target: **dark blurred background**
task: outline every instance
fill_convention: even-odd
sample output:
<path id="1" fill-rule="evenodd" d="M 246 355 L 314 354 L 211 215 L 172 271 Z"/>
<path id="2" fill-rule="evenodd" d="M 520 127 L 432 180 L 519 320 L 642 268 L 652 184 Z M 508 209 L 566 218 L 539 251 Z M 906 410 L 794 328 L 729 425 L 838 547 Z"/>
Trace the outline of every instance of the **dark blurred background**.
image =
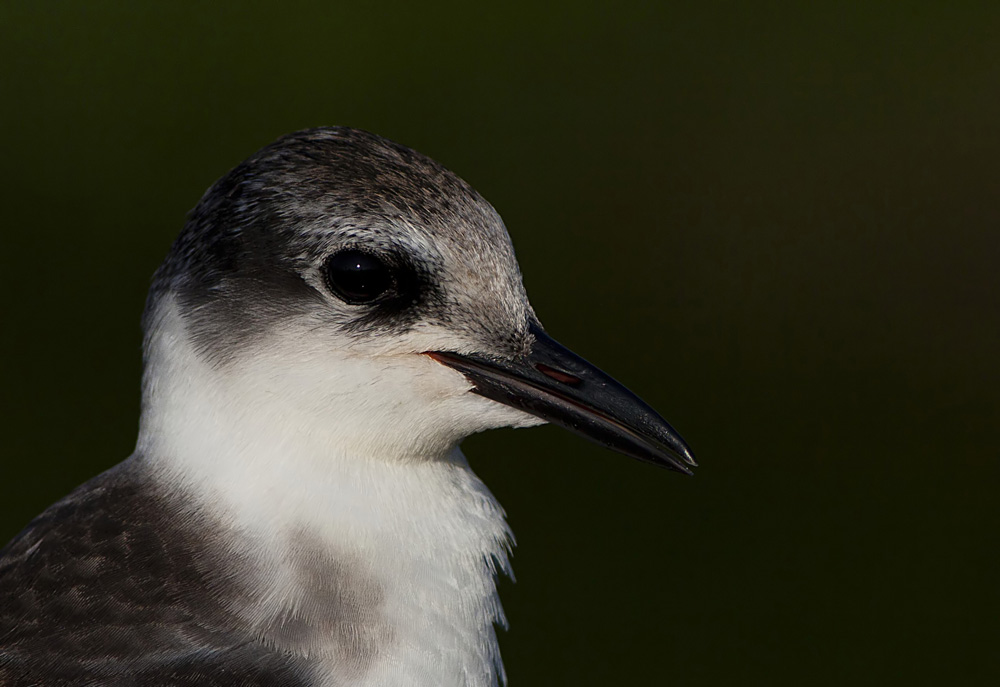
<path id="1" fill-rule="evenodd" d="M 3 219 L 3 432 L 0 537 L 4 542 L 50 502 L 130 453 L 137 428 L 141 310 L 150 276 L 203 190 L 226 170 L 282 133 L 320 124 L 347 124 L 375 131 L 433 156 L 467 179 L 500 210 L 513 237 L 535 309 L 553 335 L 622 380 L 664 413 L 693 446 L 702 466 L 690 480 L 613 455 L 556 428 L 495 432 L 468 440 L 465 452 L 507 509 L 519 543 L 513 563 L 520 582 L 501 586 L 512 629 L 500 640 L 512 685 L 784 685 L 989 684 L 1000 678 L 1000 592 L 997 429 L 1000 353 L 1000 4 L 947 3 L 772 4 L 642 3 L 369 4 L 57 2 L 37 0 L 0 4 L 0 95 Z"/>

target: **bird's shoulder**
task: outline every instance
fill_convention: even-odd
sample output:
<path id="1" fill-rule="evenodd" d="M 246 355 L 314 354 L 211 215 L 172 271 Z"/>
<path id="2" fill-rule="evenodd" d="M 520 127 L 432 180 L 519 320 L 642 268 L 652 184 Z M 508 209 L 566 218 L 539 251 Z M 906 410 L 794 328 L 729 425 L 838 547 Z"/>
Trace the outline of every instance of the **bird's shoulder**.
<path id="1" fill-rule="evenodd" d="M 265 646 L 240 628 L 232 610 L 246 592 L 227 579 L 213 544 L 217 529 L 202 515 L 158 485 L 145 468 L 127 462 L 90 481 L 42 513 L 0 551 L 0 685 L 142 684 L 147 685 L 297 685 L 300 671 L 292 659 Z"/>

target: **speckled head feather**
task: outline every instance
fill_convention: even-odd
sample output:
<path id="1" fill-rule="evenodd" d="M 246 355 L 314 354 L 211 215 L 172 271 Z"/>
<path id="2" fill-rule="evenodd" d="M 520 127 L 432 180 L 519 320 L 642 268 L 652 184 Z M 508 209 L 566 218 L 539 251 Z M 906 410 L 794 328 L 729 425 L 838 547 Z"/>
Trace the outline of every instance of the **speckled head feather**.
<path id="1" fill-rule="evenodd" d="M 229 172 L 206 192 L 156 275 L 147 308 L 147 327 L 165 293 L 176 294 L 198 350 L 219 365 L 293 320 L 352 334 L 354 343 L 385 341 L 385 334 L 404 335 L 416 328 L 447 327 L 453 335 L 466 338 L 471 349 L 505 355 L 522 354 L 530 345 L 529 324 L 535 321 L 505 227 L 494 208 L 464 181 L 434 161 L 403 146 L 363 131 L 338 126 L 291 133 L 266 147 Z M 320 270 L 326 257 L 347 248 L 361 249 L 406 262 L 419 281 L 419 298 L 401 307 L 346 308 L 328 295 Z"/>

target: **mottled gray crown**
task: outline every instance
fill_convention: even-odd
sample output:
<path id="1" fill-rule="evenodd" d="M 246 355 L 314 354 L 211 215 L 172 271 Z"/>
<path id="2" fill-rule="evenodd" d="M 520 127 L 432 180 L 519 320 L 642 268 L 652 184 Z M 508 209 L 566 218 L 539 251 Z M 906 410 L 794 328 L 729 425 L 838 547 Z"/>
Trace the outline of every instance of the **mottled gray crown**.
<path id="1" fill-rule="evenodd" d="M 506 229 L 494 208 L 464 181 L 434 161 L 408 148 L 364 131 L 331 126 L 289 134 L 254 154 L 214 184 L 197 205 L 154 279 L 147 307 L 147 335 L 163 294 L 174 293 L 200 350 L 218 361 L 292 316 L 328 317 L 330 323 L 359 336 L 406 330 L 423 321 L 465 330 L 473 340 L 489 341 L 493 350 L 514 353 L 526 347 L 528 321 L 534 321 Z M 332 310 L 316 274 L 324 259 L 338 247 L 356 245 L 407 252 L 428 283 L 420 302 L 390 315 L 370 309 Z"/>

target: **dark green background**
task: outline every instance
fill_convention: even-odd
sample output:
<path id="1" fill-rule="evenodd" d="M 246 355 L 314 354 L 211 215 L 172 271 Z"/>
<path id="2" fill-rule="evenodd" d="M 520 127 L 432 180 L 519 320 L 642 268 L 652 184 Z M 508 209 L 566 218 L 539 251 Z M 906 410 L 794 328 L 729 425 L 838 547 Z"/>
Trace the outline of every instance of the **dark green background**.
<path id="1" fill-rule="evenodd" d="M 364 127 L 412 146 L 453 168 L 492 201 L 508 223 L 536 310 L 552 334 L 623 381 L 661 410 L 692 444 L 703 466 L 692 480 L 617 457 L 556 428 L 495 432 L 468 440 L 465 452 L 505 506 L 519 541 L 514 561 L 519 583 L 501 588 L 513 629 L 501 639 L 512 685 L 782 685 L 991 684 L 999 679 L 997 389 L 1000 378 L 1000 5 L 935 2 L 718 6 L 702 3 L 451 4 L 232 3 L 8 2 L 0 4 L 0 114 L 2 121 L 3 432 L 0 537 L 5 540 L 52 500 L 130 453 L 137 426 L 141 308 L 149 278 L 202 191 L 230 167 L 277 136 L 302 127 L 336 123 Z"/>

